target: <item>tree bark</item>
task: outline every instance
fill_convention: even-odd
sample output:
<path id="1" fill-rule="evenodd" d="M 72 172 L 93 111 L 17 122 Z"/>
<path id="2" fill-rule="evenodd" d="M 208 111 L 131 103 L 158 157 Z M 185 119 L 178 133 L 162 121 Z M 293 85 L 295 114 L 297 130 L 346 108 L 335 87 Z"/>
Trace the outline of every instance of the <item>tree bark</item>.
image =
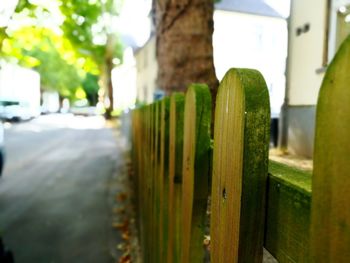
<path id="1" fill-rule="evenodd" d="M 154 0 L 153 5 L 155 12 L 155 19 L 157 38 L 157 58 L 159 67 L 158 74 L 158 87 L 164 91 L 168 95 L 174 91 L 185 91 L 190 83 L 204 83 L 208 85 L 211 91 L 214 102 L 215 100 L 218 81 L 216 78 L 213 60 L 213 48 L 212 44 L 213 24 L 213 0 Z"/>
<path id="2" fill-rule="evenodd" d="M 107 119 L 110 119 L 112 117 L 112 113 L 114 109 L 114 99 L 113 94 L 112 77 L 111 78 L 113 66 L 112 59 L 110 58 L 106 58 L 106 72 L 107 78 L 106 76 L 107 93 L 109 101 L 109 106 L 106 110 L 106 115 Z"/>
<path id="3" fill-rule="evenodd" d="M 106 113 L 105 115 L 106 119 L 111 119 L 113 110 L 114 110 L 114 103 L 113 90 L 112 79 L 113 61 L 112 63 L 113 57 L 113 47 L 112 42 L 109 37 L 107 42 L 105 58 L 104 72 L 105 76 L 105 90 L 107 94 L 109 102 L 109 106 L 107 107 L 106 108 Z"/>

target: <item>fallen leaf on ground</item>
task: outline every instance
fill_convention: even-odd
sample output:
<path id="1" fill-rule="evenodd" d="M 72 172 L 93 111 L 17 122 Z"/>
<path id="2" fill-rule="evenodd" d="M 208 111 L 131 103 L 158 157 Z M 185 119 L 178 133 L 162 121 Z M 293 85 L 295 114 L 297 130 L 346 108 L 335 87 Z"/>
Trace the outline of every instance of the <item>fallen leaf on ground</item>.
<path id="1" fill-rule="evenodd" d="M 115 211 L 119 214 L 124 214 L 125 212 L 125 208 L 119 208 Z"/>
<path id="2" fill-rule="evenodd" d="M 120 256 L 119 263 L 130 263 L 131 261 L 131 259 L 130 254 L 125 254 L 127 255 L 123 255 L 121 258 Z"/>
<path id="3" fill-rule="evenodd" d="M 116 222 L 112 224 L 112 227 L 118 229 L 122 232 L 127 232 L 129 227 L 129 220 L 125 220 L 124 222 Z"/>
<path id="4" fill-rule="evenodd" d="M 125 243 L 121 243 L 117 245 L 117 249 L 121 250 L 125 250 L 126 248 L 126 244 Z"/>
<path id="5" fill-rule="evenodd" d="M 127 199 L 127 194 L 125 193 L 121 193 L 116 196 L 117 201 L 123 202 L 124 201 Z"/>
<path id="6" fill-rule="evenodd" d="M 129 231 L 124 231 L 126 232 L 123 232 L 121 236 L 122 238 L 123 239 L 127 241 L 131 238 L 130 237 Z"/>
<path id="7" fill-rule="evenodd" d="M 207 250 L 208 249 L 210 252 L 210 236 L 209 235 L 205 235 L 204 237 L 203 244 Z"/>

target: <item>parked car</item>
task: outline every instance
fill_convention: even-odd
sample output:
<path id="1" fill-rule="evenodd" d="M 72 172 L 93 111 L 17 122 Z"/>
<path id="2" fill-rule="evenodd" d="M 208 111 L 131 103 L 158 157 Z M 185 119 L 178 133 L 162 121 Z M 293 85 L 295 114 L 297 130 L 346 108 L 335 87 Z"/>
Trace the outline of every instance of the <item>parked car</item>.
<path id="1" fill-rule="evenodd" d="M 17 121 L 28 120 L 38 115 L 30 106 L 29 103 L 15 100 L 0 100 L 0 117 L 2 120 L 9 121 Z"/>

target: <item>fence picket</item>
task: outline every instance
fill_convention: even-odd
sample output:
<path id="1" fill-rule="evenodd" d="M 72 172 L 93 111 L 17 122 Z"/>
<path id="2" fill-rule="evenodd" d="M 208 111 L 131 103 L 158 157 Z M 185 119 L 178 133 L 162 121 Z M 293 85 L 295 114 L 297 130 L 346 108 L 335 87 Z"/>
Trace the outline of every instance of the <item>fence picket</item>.
<path id="1" fill-rule="evenodd" d="M 161 103 L 162 102 L 158 101 L 152 104 L 154 108 L 152 113 L 153 117 L 153 148 L 153 167 L 151 171 L 151 200 L 152 208 L 151 215 L 152 217 L 150 221 L 151 226 L 151 230 L 150 234 L 152 238 L 151 249 L 152 253 L 151 262 L 157 263 L 160 262 L 160 241 L 159 237 L 161 232 L 160 221 L 160 215 L 161 211 L 160 204 L 161 203 L 160 196 L 160 178 L 161 154 L 160 150 L 161 144 L 160 124 L 161 114 Z"/>
<path id="2" fill-rule="evenodd" d="M 350 258 L 350 168 L 349 155 L 350 157 L 350 91 L 349 87 L 350 79 L 350 38 L 349 36 L 341 46 L 333 61 L 328 68 L 322 84 L 317 105 L 316 128 L 314 159 L 314 169 L 312 187 L 311 232 L 311 239 L 310 241 L 312 262 L 333 262 L 342 263 L 349 262 Z"/>
<path id="3" fill-rule="evenodd" d="M 231 69 L 226 74 L 219 87 L 216 103 L 214 134 L 213 167 L 211 204 L 211 262 L 257 262 L 262 263 L 264 209 L 265 191 L 268 168 L 268 154 L 270 113 L 268 91 L 264 80 L 260 73 L 254 70 L 242 69 Z"/>
<path id="4" fill-rule="evenodd" d="M 204 252 L 203 243 L 205 227 L 205 220 L 209 187 L 210 137 L 211 103 L 211 96 L 207 85 L 193 84 L 187 90 L 185 98 L 184 125 L 183 166 L 182 203 L 182 222 L 181 263 L 198 262 L 202 262 L 204 257 Z"/>
<path id="5" fill-rule="evenodd" d="M 282 261 L 289 262 L 292 254 L 294 260 L 307 262 L 309 257 L 307 248 L 299 249 L 302 244 L 307 247 L 310 240 L 312 262 L 348 262 L 350 255 L 350 182 L 348 174 L 350 169 L 348 158 L 350 154 L 350 90 L 347 85 L 350 81 L 350 36 L 342 46 L 328 69 L 320 92 L 318 106 L 312 193 L 310 190 L 309 178 L 305 175 L 302 183 L 290 174 L 271 175 L 269 195 L 269 206 L 265 207 L 265 195 L 268 164 L 269 124 L 270 118 L 268 92 L 262 76 L 256 70 L 240 69 L 231 69 L 226 75 L 220 85 L 216 101 L 211 204 L 211 262 L 246 262 L 261 263 L 264 226 L 264 217 L 269 223 L 265 240 L 268 248 Z M 205 231 L 206 210 L 209 191 L 211 99 L 207 85 L 194 84 L 189 87 L 185 97 L 178 93 L 153 104 L 136 109 L 132 112 L 132 152 L 138 216 L 137 221 L 144 263 L 164 262 L 175 263 L 202 262 L 204 257 L 203 239 Z M 308 231 L 311 193 L 312 194 L 311 239 Z M 296 224 L 290 217 L 303 213 Z M 268 218 L 263 214 L 268 209 Z M 278 169 L 270 169 L 275 174 Z M 304 206 L 300 209 L 301 201 Z"/>
<path id="6" fill-rule="evenodd" d="M 153 251 L 151 246 L 153 241 L 151 219 L 152 221 L 152 206 L 153 208 L 152 199 L 152 175 L 154 159 L 154 154 L 153 147 L 154 137 L 153 130 L 154 104 L 152 104 L 147 108 L 146 129 L 146 136 L 147 149 L 148 155 L 144 155 L 145 168 L 144 172 L 145 188 L 144 200 L 145 204 L 144 214 L 145 234 L 145 247 L 144 251 L 145 255 L 145 262 L 152 262 Z"/>
<path id="7" fill-rule="evenodd" d="M 165 96 L 162 100 L 160 104 L 160 121 L 159 125 L 160 131 L 160 148 L 159 179 L 159 219 L 159 244 L 160 262 L 166 262 L 167 255 L 168 233 L 168 198 L 169 178 L 168 180 L 169 172 L 169 112 L 169 98 Z"/>
<path id="8" fill-rule="evenodd" d="M 181 189 L 182 185 L 182 167 L 183 145 L 183 130 L 184 108 L 184 95 L 181 93 L 175 93 L 171 96 L 170 103 L 170 116 L 169 139 L 169 188 L 168 209 L 169 213 L 168 236 L 167 263 L 176 263 L 180 262 L 181 249 L 181 207 L 182 193 Z"/>

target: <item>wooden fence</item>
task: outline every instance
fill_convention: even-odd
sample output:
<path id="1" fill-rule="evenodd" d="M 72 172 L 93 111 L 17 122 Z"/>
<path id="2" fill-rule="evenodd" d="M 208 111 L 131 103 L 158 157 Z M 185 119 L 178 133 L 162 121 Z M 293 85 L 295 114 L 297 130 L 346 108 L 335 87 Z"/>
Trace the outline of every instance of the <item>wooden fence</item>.
<path id="1" fill-rule="evenodd" d="M 175 262 L 189 263 L 203 262 L 207 252 L 203 244 L 204 236 L 210 234 L 210 262 L 262 262 L 263 245 L 281 262 L 350 262 L 350 88 L 350 37 L 342 46 L 326 73 L 321 89 L 317 109 L 314 169 L 311 192 L 311 174 L 268 161 L 269 129 L 270 118 L 268 93 L 264 79 L 258 71 L 246 69 L 230 69 L 219 86 L 216 102 L 213 142 L 210 135 L 211 113 L 211 97 L 207 85 L 192 84 L 185 94 L 179 93 L 133 111 L 132 120 L 133 163 L 135 171 L 135 184 L 137 195 L 138 225 L 144 263 Z"/>

